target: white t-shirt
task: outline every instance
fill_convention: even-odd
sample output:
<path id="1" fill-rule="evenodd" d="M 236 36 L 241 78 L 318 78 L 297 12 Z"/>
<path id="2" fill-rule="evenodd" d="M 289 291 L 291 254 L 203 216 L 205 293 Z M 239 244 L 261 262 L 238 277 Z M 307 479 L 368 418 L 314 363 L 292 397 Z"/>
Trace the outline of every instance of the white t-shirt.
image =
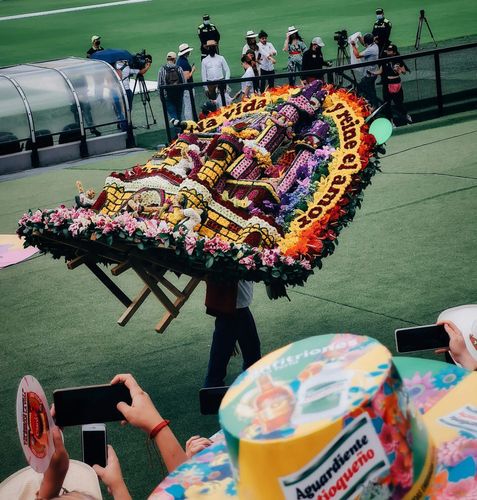
<path id="1" fill-rule="evenodd" d="M 252 302 L 253 298 L 253 288 L 254 282 L 241 280 L 238 283 L 238 288 L 236 305 L 236 309 L 240 309 L 242 308 L 249 307 Z"/>
<path id="2" fill-rule="evenodd" d="M 208 81 L 226 79 L 230 79 L 230 70 L 228 65 L 224 57 L 220 55 L 216 54 L 213 58 L 209 55 L 202 60 L 201 71 L 202 81 Z"/>
<path id="3" fill-rule="evenodd" d="M 129 65 L 123 61 L 117 61 L 115 64 L 115 68 L 121 72 L 120 78 L 121 78 L 125 90 L 130 90 L 130 83 L 129 79 L 131 75 L 135 75 L 139 73 L 139 70 L 135 69 L 131 69 Z"/>
<path id="4" fill-rule="evenodd" d="M 274 65 L 272 61 L 270 61 L 269 56 L 274 57 L 277 53 L 275 47 L 269 42 L 263 44 L 259 41 L 258 45 L 260 57 L 258 61 L 259 61 L 259 65 L 261 69 L 266 71 L 270 71 L 274 70 Z"/>
<path id="5" fill-rule="evenodd" d="M 241 90 L 246 96 L 247 94 L 247 89 L 249 88 L 251 89 L 248 93 L 249 96 L 252 92 L 253 90 L 253 82 L 251 81 L 245 81 L 241 83 Z M 243 73 L 242 78 L 254 77 L 255 75 L 252 66 L 248 67 L 244 74 Z"/>

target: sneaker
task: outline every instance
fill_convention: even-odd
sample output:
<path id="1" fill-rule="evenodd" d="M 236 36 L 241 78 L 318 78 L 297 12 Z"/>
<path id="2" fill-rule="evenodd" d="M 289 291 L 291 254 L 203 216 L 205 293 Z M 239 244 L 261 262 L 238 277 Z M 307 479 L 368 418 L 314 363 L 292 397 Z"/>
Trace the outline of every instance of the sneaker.
<path id="1" fill-rule="evenodd" d="M 406 116 L 406 120 L 408 124 L 409 124 L 413 123 L 412 118 L 408 113 Z"/>

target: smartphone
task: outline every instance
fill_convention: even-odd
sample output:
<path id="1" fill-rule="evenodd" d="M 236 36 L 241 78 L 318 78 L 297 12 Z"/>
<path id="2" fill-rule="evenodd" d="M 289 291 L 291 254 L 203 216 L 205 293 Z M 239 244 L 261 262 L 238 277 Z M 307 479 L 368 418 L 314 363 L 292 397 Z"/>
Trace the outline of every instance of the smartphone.
<path id="1" fill-rule="evenodd" d="M 107 461 L 107 444 L 106 427 L 104 423 L 95 423 L 95 424 L 82 425 L 81 435 L 82 449 L 82 461 L 91 466 L 96 464 L 106 468 Z"/>
<path id="2" fill-rule="evenodd" d="M 93 386 L 61 389 L 53 391 L 53 396 L 55 407 L 55 420 L 57 425 L 61 427 L 77 425 L 90 424 L 97 422 L 103 422 L 123 420 L 124 416 L 116 409 L 117 404 L 122 401 L 131 404 L 131 396 L 128 388 L 123 383 L 111 385 L 99 385 Z"/>
<path id="3" fill-rule="evenodd" d="M 213 415 L 218 414 L 219 408 L 222 400 L 229 387 L 230 386 L 222 386 L 220 387 L 202 388 L 199 392 L 200 411 L 202 415 Z"/>
<path id="4" fill-rule="evenodd" d="M 406 353 L 427 350 L 432 350 L 449 346 L 450 339 L 443 325 L 434 324 L 422 326 L 398 329 L 395 330 L 395 334 L 396 348 L 399 353 Z"/>

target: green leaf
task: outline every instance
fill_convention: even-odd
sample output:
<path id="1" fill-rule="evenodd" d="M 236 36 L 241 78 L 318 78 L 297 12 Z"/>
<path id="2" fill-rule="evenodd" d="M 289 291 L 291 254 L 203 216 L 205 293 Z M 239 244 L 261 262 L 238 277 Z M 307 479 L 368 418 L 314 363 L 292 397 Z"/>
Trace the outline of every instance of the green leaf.
<path id="1" fill-rule="evenodd" d="M 209 254 L 206 258 L 205 265 L 207 269 L 209 269 L 213 266 L 214 262 L 214 258 L 213 256 Z"/>

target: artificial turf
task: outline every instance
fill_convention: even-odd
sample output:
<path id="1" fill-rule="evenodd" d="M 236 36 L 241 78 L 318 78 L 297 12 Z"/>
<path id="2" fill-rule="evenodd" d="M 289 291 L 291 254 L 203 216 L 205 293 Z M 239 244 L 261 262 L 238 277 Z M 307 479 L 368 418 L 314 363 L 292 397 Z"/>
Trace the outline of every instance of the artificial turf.
<path id="1" fill-rule="evenodd" d="M 336 332 L 362 333 L 377 338 L 394 351 L 393 332 L 395 328 L 432 323 L 442 309 L 476 301 L 477 280 L 475 273 L 475 218 L 477 186 L 476 166 L 477 112 L 467 113 L 400 130 L 389 142 L 381 169 L 365 192 L 363 208 L 341 235 L 335 254 L 325 259 L 323 268 L 304 286 L 289 290 L 291 300 L 269 301 L 262 285 L 255 286 L 255 299 L 252 307 L 265 353 L 285 344 L 308 336 Z M 55 388 L 108 382 L 117 372 L 132 372 L 151 396 L 183 443 L 192 434 L 210 435 L 218 429 L 217 417 L 199 415 L 198 394 L 206 370 L 213 320 L 204 311 L 204 288 L 200 285 L 163 336 L 152 329 L 164 311 L 151 296 L 125 328 L 115 325 L 123 307 L 85 267 L 68 272 L 64 263 L 47 256 L 41 256 L 1 271 L 0 304 L 2 315 L 0 362 L 2 379 L 0 432 L 3 438 L 0 480 L 24 465 L 15 423 L 15 400 L 18 381 L 28 372 L 40 380 L 50 401 Z M 76 178 L 99 191 L 107 173 L 145 162 L 149 153 L 143 152 L 112 159 L 106 157 L 44 172 L 39 170 L 32 176 L 0 183 L 0 233 L 12 233 L 20 216 L 27 208 L 52 207 L 62 202 L 72 203 Z M 161 478 L 161 469 L 155 460 L 150 466 L 142 432 L 114 424 L 107 424 L 110 441 L 117 451 L 134 498 L 145 498 Z M 73 459 L 80 456 L 79 428 L 66 429 L 66 444 Z M 126 273 L 116 279 L 129 295 L 134 295 L 142 286 L 134 275 Z M 228 383 L 240 372 L 240 358 L 234 358 L 230 365 Z"/>
<path id="2" fill-rule="evenodd" d="M 281 51 L 287 27 L 297 25 L 307 45 L 314 36 L 321 35 L 326 45 L 324 52 L 326 58 L 334 59 L 336 55 L 336 44 L 333 40 L 334 31 L 346 28 L 350 33 L 358 31 L 366 32 L 371 30 L 375 17 L 374 11 L 377 6 L 384 8 L 386 15 L 393 23 L 392 40 L 399 46 L 414 46 L 420 9 L 424 9 L 434 35 L 439 42 L 475 34 L 477 14 L 474 3 L 467 0 L 455 0 L 451 6 L 447 0 L 422 0 L 418 3 L 412 0 L 374 2 L 369 0 L 339 1 L 330 0 L 291 2 L 287 0 L 279 0 L 258 2 L 250 0 L 184 0 L 179 3 L 154 0 L 143 3 L 57 14 L 39 17 L 0 21 L 2 48 L 0 55 L 0 66 L 72 56 L 84 57 L 92 34 L 102 35 L 102 45 L 106 48 L 124 48 L 134 52 L 145 48 L 155 59 L 148 77 L 155 79 L 159 66 L 164 63 L 166 53 L 177 48 L 184 41 L 196 48 L 190 58 L 200 66 L 200 56 L 198 48 L 197 26 L 202 22 L 202 14 L 208 13 L 221 32 L 221 52 L 228 60 L 234 75 L 241 75 L 240 58 L 246 30 L 267 30 L 270 40 L 278 50 L 277 70 L 286 67 L 286 55 Z M 0 17 L 101 3 L 90 0 L 0 0 Z M 425 26 L 422 32 L 422 42 L 429 42 L 431 38 Z"/>

